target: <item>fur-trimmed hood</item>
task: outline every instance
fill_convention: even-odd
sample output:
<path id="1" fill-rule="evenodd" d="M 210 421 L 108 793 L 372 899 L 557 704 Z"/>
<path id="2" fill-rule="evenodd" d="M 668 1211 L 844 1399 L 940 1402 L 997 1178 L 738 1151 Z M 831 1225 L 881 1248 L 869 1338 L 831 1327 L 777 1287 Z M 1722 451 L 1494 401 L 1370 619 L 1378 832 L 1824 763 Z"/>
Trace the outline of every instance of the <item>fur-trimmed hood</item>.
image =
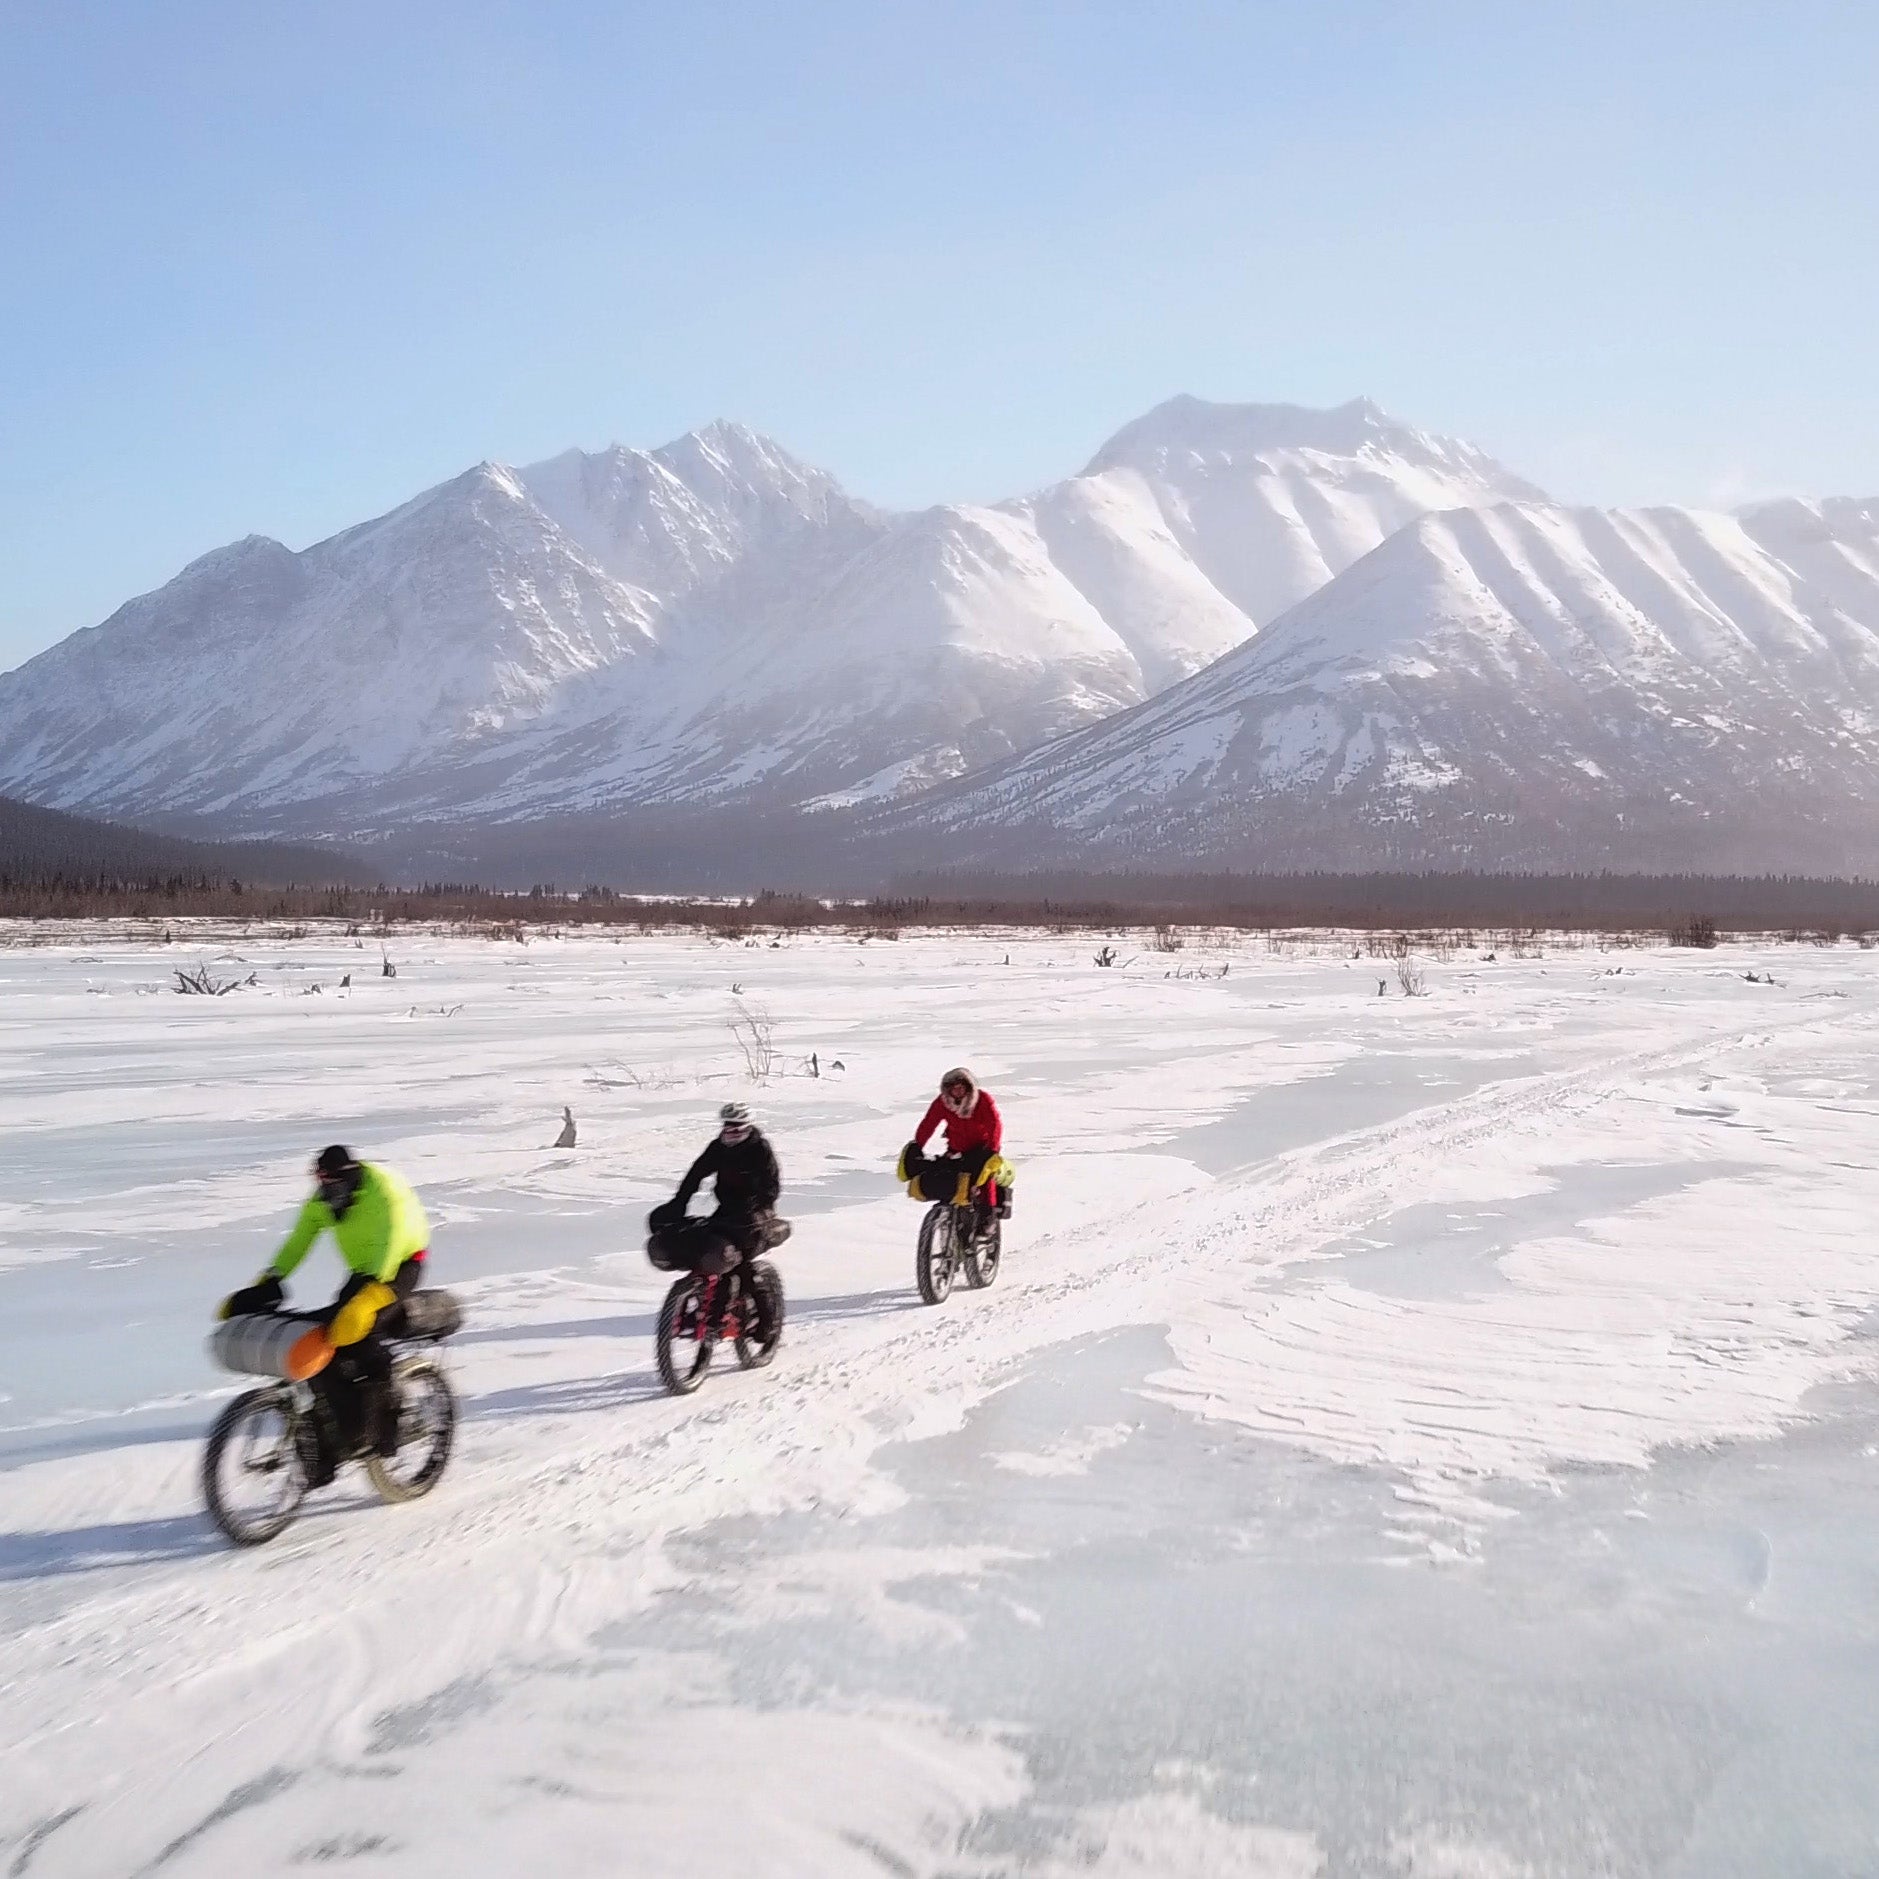
<path id="1" fill-rule="evenodd" d="M 956 1067 L 947 1071 L 941 1079 L 940 1100 L 949 1112 L 962 1118 L 970 1116 L 978 1104 L 980 1090 L 976 1079 L 968 1069 Z M 963 1101 L 957 1100 L 948 1093 L 948 1084 L 963 1080 L 969 1088 Z"/>

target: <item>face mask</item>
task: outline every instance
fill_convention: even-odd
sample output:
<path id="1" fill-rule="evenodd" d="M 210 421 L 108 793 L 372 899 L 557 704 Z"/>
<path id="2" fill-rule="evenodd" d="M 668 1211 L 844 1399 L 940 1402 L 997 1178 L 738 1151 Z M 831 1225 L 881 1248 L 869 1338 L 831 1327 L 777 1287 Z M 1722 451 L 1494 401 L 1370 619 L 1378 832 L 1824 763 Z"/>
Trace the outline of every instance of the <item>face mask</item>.
<path id="1" fill-rule="evenodd" d="M 330 1179 L 320 1178 L 317 1190 L 318 1197 L 336 1219 L 342 1218 L 352 1203 L 357 1191 L 357 1179 L 349 1175 Z"/>
<path id="2" fill-rule="evenodd" d="M 733 1145 L 743 1142 L 752 1132 L 748 1125 L 743 1126 L 727 1125 L 721 1129 L 721 1138 L 726 1144 Z"/>

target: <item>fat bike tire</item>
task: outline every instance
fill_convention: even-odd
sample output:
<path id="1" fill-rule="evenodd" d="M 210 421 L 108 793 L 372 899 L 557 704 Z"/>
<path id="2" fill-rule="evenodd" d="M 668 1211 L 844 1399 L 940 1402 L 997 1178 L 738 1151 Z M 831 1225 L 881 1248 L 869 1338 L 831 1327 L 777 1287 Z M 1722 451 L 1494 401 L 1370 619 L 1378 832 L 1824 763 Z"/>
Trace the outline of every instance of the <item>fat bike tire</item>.
<path id="1" fill-rule="evenodd" d="M 978 1238 L 970 1244 L 963 1257 L 964 1272 L 969 1287 L 977 1289 L 993 1285 L 999 1273 L 1002 1257 L 1002 1221 L 994 1214 Z"/>
<path id="2" fill-rule="evenodd" d="M 223 1407 L 206 1442 L 202 1466 L 204 1498 L 214 1524 L 235 1546 L 258 1546 L 278 1536 L 295 1519 L 309 1487 L 300 1438 L 299 1415 L 288 1392 L 277 1385 L 247 1391 Z M 264 1504 L 253 1512 L 241 1504 L 232 1490 L 238 1484 L 255 1484 Z"/>
<path id="3" fill-rule="evenodd" d="M 710 1367 L 717 1339 L 710 1334 L 698 1337 L 698 1316 L 703 1307 L 703 1286 L 694 1274 L 677 1280 L 668 1291 L 660 1312 L 656 1334 L 656 1362 L 663 1385 L 669 1393 L 682 1396 L 698 1389 Z"/>
<path id="4" fill-rule="evenodd" d="M 745 1370 L 766 1367 L 773 1359 L 781 1341 L 785 1311 L 780 1275 L 772 1264 L 756 1263 L 748 1273 L 740 1325 L 734 1344 L 738 1362 Z M 752 1328 L 760 1306 L 766 1334 L 759 1339 Z"/>
<path id="5" fill-rule="evenodd" d="M 916 1277 L 919 1293 L 924 1303 L 935 1306 L 944 1303 L 951 1293 L 958 1266 L 951 1207 L 946 1202 L 935 1202 L 923 1219 L 919 1234 L 916 1259 Z"/>
<path id="6" fill-rule="evenodd" d="M 454 1394 L 443 1368 L 431 1358 L 417 1357 L 398 1360 L 392 1376 L 399 1437 L 397 1453 L 391 1456 L 369 1455 L 364 1462 L 366 1473 L 383 1501 L 394 1504 L 414 1500 L 428 1493 L 442 1475 L 453 1451 L 457 1416 Z"/>

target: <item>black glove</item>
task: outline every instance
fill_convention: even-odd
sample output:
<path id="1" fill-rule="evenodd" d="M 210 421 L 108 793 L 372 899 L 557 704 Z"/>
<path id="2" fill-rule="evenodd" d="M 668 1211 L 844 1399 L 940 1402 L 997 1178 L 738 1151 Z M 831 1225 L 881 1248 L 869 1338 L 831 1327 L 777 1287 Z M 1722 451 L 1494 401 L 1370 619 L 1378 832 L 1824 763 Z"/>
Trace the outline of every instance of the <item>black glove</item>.
<path id="1" fill-rule="evenodd" d="M 648 1216 L 648 1228 L 652 1231 L 657 1231 L 676 1223 L 684 1218 L 685 1209 L 677 1200 L 670 1200 L 655 1207 Z"/>
<path id="2" fill-rule="evenodd" d="M 285 1293 L 282 1281 L 270 1272 L 253 1284 L 230 1295 L 221 1308 L 219 1315 L 223 1320 L 241 1316 L 263 1314 L 273 1311 L 284 1299 Z"/>

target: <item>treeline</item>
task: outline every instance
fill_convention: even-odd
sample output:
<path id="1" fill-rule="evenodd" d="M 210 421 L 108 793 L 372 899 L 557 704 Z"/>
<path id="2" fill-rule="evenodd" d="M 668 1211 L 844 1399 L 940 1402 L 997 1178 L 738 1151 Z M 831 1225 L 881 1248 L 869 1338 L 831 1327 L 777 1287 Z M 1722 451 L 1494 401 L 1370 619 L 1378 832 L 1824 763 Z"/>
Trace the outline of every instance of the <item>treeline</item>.
<path id="1" fill-rule="evenodd" d="M 1647 931 L 1693 916 L 1712 918 L 1723 930 L 1860 932 L 1879 929 L 1879 880 L 1779 875 L 1418 871 L 1347 873 L 1302 871 L 1261 873 L 941 873 L 901 875 L 894 887 L 902 896 L 1103 906 L 1133 924 L 1213 921 L 1246 928 L 1339 926 L 1366 929 L 1451 927 L 1536 928 L 1567 931 Z"/>
<path id="2" fill-rule="evenodd" d="M 176 902 L 231 887 L 240 892 L 257 883 L 365 883 L 371 872 L 343 850 L 252 841 L 220 843 L 192 840 L 79 816 L 0 796 L 0 896 L 40 896 L 55 905 L 77 898 L 133 894 Z"/>
<path id="3" fill-rule="evenodd" d="M 834 900 L 772 890 L 739 899 L 642 898 L 600 885 L 569 892 L 544 882 L 524 892 L 496 892 L 474 884 L 442 882 L 406 888 L 350 885 L 251 887 L 238 880 L 175 875 L 142 882 L 10 881 L 0 872 L 0 916 L 31 918 L 217 918 L 236 921 L 339 922 L 360 933 L 425 922 L 498 937 L 520 937 L 531 928 L 687 929 L 732 939 L 824 928 L 888 939 L 914 928 L 1010 927 L 1068 931 L 1221 927 L 1252 931 L 1348 927 L 1377 933 L 1512 934 L 1569 931 L 1669 937 L 1699 945 L 1730 931 L 1778 932 L 1823 939 L 1879 931 L 1879 884 L 1788 877 L 1373 875 L 1055 877 L 948 882 L 866 899 Z"/>

